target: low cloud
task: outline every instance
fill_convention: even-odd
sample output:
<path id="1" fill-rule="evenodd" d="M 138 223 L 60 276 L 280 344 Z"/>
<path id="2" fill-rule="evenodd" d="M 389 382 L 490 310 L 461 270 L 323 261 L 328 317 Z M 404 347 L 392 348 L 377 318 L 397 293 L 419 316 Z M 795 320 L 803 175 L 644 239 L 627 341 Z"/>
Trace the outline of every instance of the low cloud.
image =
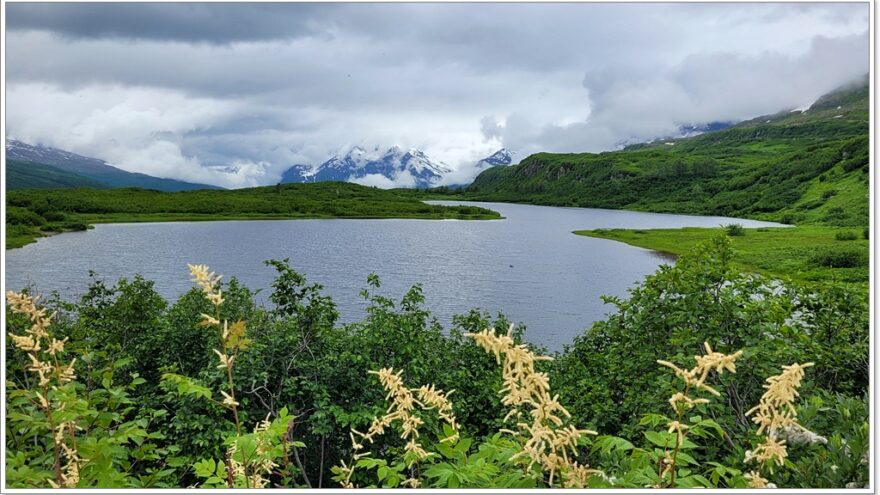
<path id="1" fill-rule="evenodd" d="M 590 95 L 591 116 L 583 121 L 562 125 L 536 122 L 519 113 L 507 116 L 505 126 L 493 128 L 494 133 L 483 135 L 501 140 L 506 146 L 531 153 L 547 149 L 562 152 L 609 150 L 623 143 L 643 141 L 676 134 L 682 125 L 743 120 L 785 109 L 807 106 L 823 94 L 860 77 L 867 72 L 869 51 L 866 35 L 856 35 L 834 39 L 815 37 L 804 53 L 790 56 L 772 52 L 748 55 L 727 52 L 690 55 L 678 64 L 648 73 L 638 71 L 634 74 L 610 71 L 586 74 L 583 85 Z"/>
<path id="2" fill-rule="evenodd" d="M 420 148 L 455 170 L 443 183 L 467 183 L 478 173 L 474 164 L 503 146 L 523 157 L 538 151 L 564 152 L 609 150 L 625 142 L 674 133 L 681 124 L 736 120 L 807 104 L 823 93 L 869 71 L 867 4 L 42 4 L 7 5 L 7 136 L 101 158 L 127 170 L 230 187 L 274 183 L 293 164 L 319 164 L 335 153 L 361 143 Z M 389 185 L 370 177 L 371 185 Z"/>
<path id="3" fill-rule="evenodd" d="M 414 177 L 408 172 L 402 172 L 397 174 L 391 179 L 380 174 L 368 174 L 363 177 L 351 179 L 351 182 L 367 186 L 377 187 L 383 189 L 415 187 L 416 181 Z"/>

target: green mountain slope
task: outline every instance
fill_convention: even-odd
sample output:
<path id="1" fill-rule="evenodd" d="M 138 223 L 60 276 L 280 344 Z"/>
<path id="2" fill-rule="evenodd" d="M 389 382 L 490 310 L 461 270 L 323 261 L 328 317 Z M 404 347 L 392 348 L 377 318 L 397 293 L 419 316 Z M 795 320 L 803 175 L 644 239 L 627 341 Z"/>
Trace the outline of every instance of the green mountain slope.
<path id="1" fill-rule="evenodd" d="M 140 173 L 126 171 L 113 166 L 100 159 L 80 155 L 56 148 L 29 144 L 12 139 L 7 139 L 5 151 L 7 162 L 15 161 L 54 167 L 68 173 L 82 177 L 111 188 L 130 187 L 136 187 L 166 191 L 177 191 L 203 189 L 223 189 L 212 185 L 193 183 L 172 179 L 156 177 Z"/>
<path id="2" fill-rule="evenodd" d="M 522 202 L 539 204 L 628 209 L 664 212 L 739 216 L 795 223 L 859 226 L 868 224 L 868 144 L 869 107 L 867 84 L 860 84 L 839 89 L 822 97 L 807 111 L 783 112 L 750 120 L 729 128 L 693 137 L 631 146 L 619 151 L 600 153 L 559 154 L 541 153 L 529 156 L 516 166 L 490 169 L 482 173 L 464 193 L 466 199 Z"/>
<path id="3" fill-rule="evenodd" d="M 15 160 L 8 160 L 6 164 L 6 190 L 64 188 L 106 188 L 107 185 L 87 177 L 45 164 Z"/>

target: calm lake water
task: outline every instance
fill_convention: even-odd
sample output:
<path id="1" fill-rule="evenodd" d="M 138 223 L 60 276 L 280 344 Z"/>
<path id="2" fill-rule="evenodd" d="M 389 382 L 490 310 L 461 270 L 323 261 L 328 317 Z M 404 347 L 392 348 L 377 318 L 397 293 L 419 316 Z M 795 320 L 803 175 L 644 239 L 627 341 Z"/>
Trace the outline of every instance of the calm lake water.
<path id="1" fill-rule="evenodd" d="M 428 307 L 446 327 L 452 316 L 476 307 L 504 315 L 527 326 L 526 338 L 556 351 L 613 309 L 600 301 L 601 294 L 625 296 L 628 288 L 670 260 L 657 253 L 615 242 L 573 235 L 572 230 L 603 228 L 637 228 L 714 227 L 734 221 L 748 227 L 779 226 L 773 223 L 724 218 L 492 203 L 475 203 L 500 212 L 506 219 L 490 221 L 422 220 L 342 220 L 240 221 L 117 224 L 96 225 L 93 230 L 40 239 L 37 243 L 6 252 L 6 289 L 18 290 L 32 284 L 40 294 L 57 290 L 68 299 L 82 294 L 88 286 L 90 269 L 109 283 L 139 273 L 156 282 L 156 289 L 165 297 L 173 300 L 191 287 L 186 263 L 204 263 L 227 278 L 233 275 L 252 289 L 263 289 L 257 300 L 265 302 L 275 270 L 264 265 L 262 260 L 290 258 L 292 266 L 313 281 L 322 284 L 338 305 L 343 323 L 362 318 L 366 304 L 359 294 L 371 272 L 381 276 L 381 292 L 398 300 L 412 284 L 422 283 Z"/>

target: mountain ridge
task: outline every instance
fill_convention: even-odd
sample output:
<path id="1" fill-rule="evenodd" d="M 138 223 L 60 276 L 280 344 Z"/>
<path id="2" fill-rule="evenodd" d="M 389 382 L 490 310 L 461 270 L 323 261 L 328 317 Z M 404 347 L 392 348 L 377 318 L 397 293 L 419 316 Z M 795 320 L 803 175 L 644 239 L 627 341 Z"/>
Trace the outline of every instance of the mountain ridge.
<path id="1" fill-rule="evenodd" d="M 315 167 L 304 164 L 293 165 L 283 172 L 280 183 L 302 183 L 332 181 L 353 182 L 363 183 L 371 179 L 383 178 L 396 184 L 400 182 L 411 187 L 423 188 L 436 186 L 444 177 L 454 171 L 443 163 L 432 160 L 424 151 L 414 148 L 404 151 L 400 146 L 394 146 L 383 152 L 377 147 L 371 151 L 355 146 L 343 155 L 336 154 L 323 163 Z M 496 166 L 509 165 L 512 161 L 512 154 L 503 147 L 490 156 L 480 160 L 476 165 L 480 169 Z"/>
<path id="2" fill-rule="evenodd" d="M 538 153 L 525 158 L 518 165 L 485 170 L 458 196 L 462 199 L 518 202 L 535 204 L 623 209 L 676 213 L 735 216 L 794 223 L 810 223 L 843 226 L 867 225 L 869 217 L 868 182 L 870 162 L 868 146 L 869 103 L 867 81 L 854 85 L 850 84 L 823 95 L 804 111 L 786 110 L 744 121 L 724 129 L 701 133 L 696 136 L 629 145 L 625 149 L 598 153 Z"/>
<path id="3" fill-rule="evenodd" d="M 169 192 L 200 189 L 223 189 L 213 185 L 194 183 L 172 179 L 156 177 L 142 173 L 130 172 L 117 168 L 98 158 L 89 157 L 52 147 L 33 145 L 12 139 L 7 139 L 5 145 L 5 154 L 7 161 L 8 171 L 14 172 L 7 182 L 7 189 L 25 189 L 35 187 L 42 188 L 49 187 L 46 181 L 41 181 L 33 175 L 36 169 L 45 171 L 60 170 L 67 180 L 79 184 L 92 184 L 73 187 L 100 187 L 107 188 L 138 187 Z M 48 184 L 63 184 L 64 182 L 50 182 Z"/>

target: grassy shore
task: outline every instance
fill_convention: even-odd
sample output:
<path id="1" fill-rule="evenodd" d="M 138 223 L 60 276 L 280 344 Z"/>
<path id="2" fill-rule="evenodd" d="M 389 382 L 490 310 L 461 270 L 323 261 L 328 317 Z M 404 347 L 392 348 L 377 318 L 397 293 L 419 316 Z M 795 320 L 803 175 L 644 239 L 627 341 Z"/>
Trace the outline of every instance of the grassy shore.
<path id="1" fill-rule="evenodd" d="M 777 278 L 788 278 L 799 281 L 837 281 L 865 284 L 869 281 L 868 255 L 870 242 L 865 238 L 864 229 L 817 226 L 799 226 L 788 228 L 769 228 L 743 229 L 743 235 L 731 236 L 735 254 L 734 263 L 743 269 Z M 722 228 L 683 228 L 650 230 L 606 229 L 574 231 L 575 234 L 623 242 L 631 245 L 676 255 L 680 255 L 691 251 L 696 245 L 724 232 Z"/>
<path id="2" fill-rule="evenodd" d="M 472 220 L 501 219 L 499 212 L 473 206 L 446 206 L 426 204 L 417 199 L 382 190 L 347 183 L 320 183 L 316 184 L 294 184 L 235 190 L 203 190 L 168 193 L 141 189 L 116 189 L 112 190 L 68 189 L 12 191 L 7 194 L 6 249 L 15 248 L 35 241 L 39 237 L 61 232 L 83 230 L 96 223 L 241 220 L 318 219 L 342 218 L 357 219 L 449 219 Z"/>
<path id="3" fill-rule="evenodd" d="M 257 220 L 341 219 L 409 219 L 442 220 L 450 219 L 465 220 L 487 220 L 504 218 L 494 211 L 484 210 L 491 213 L 471 214 L 467 213 L 435 215 L 402 212 L 395 215 L 343 215 L 321 214 L 202 214 L 180 213 L 152 214 L 98 214 L 76 215 L 77 222 L 49 223 L 43 228 L 35 227 L 24 229 L 7 227 L 6 249 L 18 248 L 34 242 L 41 237 L 47 237 L 61 233 L 88 230 L 95 224 L 116 223 L 179 222 L 212 221 Z"/>

